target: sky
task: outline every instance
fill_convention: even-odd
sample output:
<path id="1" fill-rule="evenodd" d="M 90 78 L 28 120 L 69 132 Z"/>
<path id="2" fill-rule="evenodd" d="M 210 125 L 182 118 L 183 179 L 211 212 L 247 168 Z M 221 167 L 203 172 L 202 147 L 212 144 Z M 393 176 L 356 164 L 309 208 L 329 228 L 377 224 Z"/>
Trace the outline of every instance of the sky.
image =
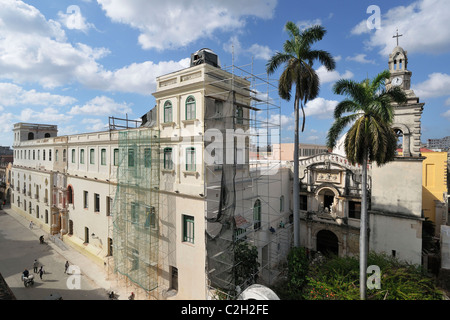
<path id="1" fill-rule="evenodd" d="M 58 135 L 64 135 L 107 130 L 109 117 L 138 119 L 155 106 L 156 77 L 189 67 L 191 54 L 202 48 L 209 48 L 217 54 L 222 66 L 251 66 L 253 73 L 264 76 L 268 59 L 283 48 L 283 43 L 289 38 L 284 28 L 287 21 L 295 22 L 301 30 L 319 24 L 327 30 L 326 36 L 312 47 L 327 51 L 336 59 L 336 70 L 328 72 L 316 61 L 314 67 L 322 81 L 319 96 L 306 104 L 306 126 L 300 137 L 300 143 L 324 144 L 328 130 L 333 122 L 333 109 L 344 97 L 333 94 L 332 87 L 337 80 L 343 78 L 361 81 L 368 77 L 372 78 L 388 67 L 388 57 L 396 45 L 393 35 L 400 33 L 399 43 L 408 53 L 408 70 L 412 71 L 411 87 L 425 105 L 422 117 L 422 141 L 450 136 L 450 27 L 450 4 L 448 0 L 388 1 L 367 0 L 315 1 L 292 0 L 95 0 L 0 0 L 0 145 L 11 146 L 13 141 L 12 125 L 19 122 L 58 124 Z M 281 142 L 294 142 L 293 101 L 280 101 Z M 282 70 L 281 66 L 270 78 L 277 79 Z"/>

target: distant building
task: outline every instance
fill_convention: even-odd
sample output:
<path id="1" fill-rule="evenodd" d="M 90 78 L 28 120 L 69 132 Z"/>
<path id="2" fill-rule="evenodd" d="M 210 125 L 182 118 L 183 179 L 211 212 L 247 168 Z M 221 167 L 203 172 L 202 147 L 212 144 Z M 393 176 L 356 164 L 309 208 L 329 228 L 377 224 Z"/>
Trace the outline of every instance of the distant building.
<path id="1" fill-rule="evenodd" d="M 279 144 L 273 144 L 273 159 L 279 159 L 283 161 L 294 161 L 294 143 L 283 143 Z M 311 157 L 322 153 L 326 153 L 329 149 L 323 145 L 313 144 L 309 144 L 299 143 L 299 158 Z"/>
<path id="2" fill-rule="evenodd" d="M 423 162 L 423 174 L 422 185 L 423 183 L 422 208 L 424 217 L 430 219 L 436 226 L 435 232 L 437 236 L 440 230 L 440 226 L 448 224 L 448 207 L 447 198 L 448 194 L 447 183 L 447 152 L 434 152 L 422 152 L 422 155 L 426 158 Z"/>
<path id="3" fill-rule="evenodd" d="M 440 149 L 443 151 L 450 149 L 450 136 L 446 136 L 446 137 L 439 139 L 428 139 L 427 146 L 430 149 Z"/>

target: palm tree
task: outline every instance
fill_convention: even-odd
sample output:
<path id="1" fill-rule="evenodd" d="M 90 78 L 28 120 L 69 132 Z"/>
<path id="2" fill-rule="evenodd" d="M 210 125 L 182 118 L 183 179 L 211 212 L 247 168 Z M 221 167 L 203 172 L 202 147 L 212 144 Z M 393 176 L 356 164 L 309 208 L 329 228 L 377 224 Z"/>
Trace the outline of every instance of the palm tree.
<path id="1" fill-rule="evenodd" d="M 406 96 L 400 87 L 392 87 L 387 90 L 384 81 L 390 77 L 390 72 L 386 70 L 378 74 L 373 80 L 367 79 L 359 83 L 352 80 L 342 79 L 336 82 L 333 88 L 335 94 L 344 95 L 348 97 L 337 105 L 334 112 L 335 120 L 328 133 L 327 140 L 327 146 L 331 149 L 335 147 L 339 135 L 347 126 L 351 126 L 345 138 L 344 146 L 347 158 L 352 164 L 362 164 L 361 216 L 360 225 L 360 298 L 365 301 L 366 295 L 368 240 L 367 176 L 367 166 L 369 162 L 376 162 L 379 167 L 395 158 L 397 145 L 397 137 L 391 126 L 394 116 L 394 108 L 393 103 L 406 103 Z"/>
<path id="2" fill-rule="evenodd" d="M 318 60 L 322 64 L 330 71 L 335 68 L 335 62 L 332 56 L 328 52 L 321 50 L 313 50 L 311 47 L 314 43 L 321 40 L 327 31 L 321 26 L 314 26 L 300 32 L 299 27 L 289 20 L 285 26 L 290 39 L 285 41 L 283 48 L 284 52 L 276 52 L 267 63 L 266 68 L 268 74 L 273 74 L 280 65 L 285 64 L 285 67 L 279 79 L 278 90 L 280 97 L 285 100 L 290 101 L 291 97 L 291 89 L 295 85 L 294 111 L 295 115 L 294 167 L 293 203 L 294 225 L 294 247 L 300 247 L 299 222 L 299 165 L 298 161 L 299 155 L 299 104 L 303 114 L 302 132 L 304 131 L 305 123 L 305 119 L 304 104 L 318 96 L 320 85 L 319 77 L 313 67 L 314 60 Z"/>

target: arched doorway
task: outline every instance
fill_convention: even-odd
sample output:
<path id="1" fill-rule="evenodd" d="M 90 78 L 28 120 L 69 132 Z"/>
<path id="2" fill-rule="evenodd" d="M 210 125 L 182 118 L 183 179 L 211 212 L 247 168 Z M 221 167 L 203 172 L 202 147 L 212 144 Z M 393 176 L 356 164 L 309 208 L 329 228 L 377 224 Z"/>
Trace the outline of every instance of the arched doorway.
<path id="1" fill-rule="evenodd" d="M 339 247 L 338 240 L 337 236 L 332 232 L 328 230 L 322 230 L 317 233 L 317 251 L 319 251 L 323 254 L 327 255 L 329 254 L 338 255 L 339 251 Z"/>
<path id="2" fill-rule="evenodd" d="M 336 208 L 337 200 L 336 198 L 340 195 L 339 194 L 334 188 L 328 187 L 323 187 L 316 191 L 318 203 L 318 211 L 321 212 L 325 211 L 330 213 L 335 212 Z"/>

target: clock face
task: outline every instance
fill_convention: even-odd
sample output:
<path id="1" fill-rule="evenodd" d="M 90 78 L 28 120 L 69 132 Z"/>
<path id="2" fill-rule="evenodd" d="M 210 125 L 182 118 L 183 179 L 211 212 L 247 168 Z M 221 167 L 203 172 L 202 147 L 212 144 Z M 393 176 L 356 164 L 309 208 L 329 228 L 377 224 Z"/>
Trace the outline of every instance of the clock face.
<path id="1" fill-rule="evenodd" d="M 397 86 L 401 85 L 403 81 L 404 80 L 400 77 L 395 77 L 394 79 L 393 77 L 392 84 L 392 85 Z"/>

